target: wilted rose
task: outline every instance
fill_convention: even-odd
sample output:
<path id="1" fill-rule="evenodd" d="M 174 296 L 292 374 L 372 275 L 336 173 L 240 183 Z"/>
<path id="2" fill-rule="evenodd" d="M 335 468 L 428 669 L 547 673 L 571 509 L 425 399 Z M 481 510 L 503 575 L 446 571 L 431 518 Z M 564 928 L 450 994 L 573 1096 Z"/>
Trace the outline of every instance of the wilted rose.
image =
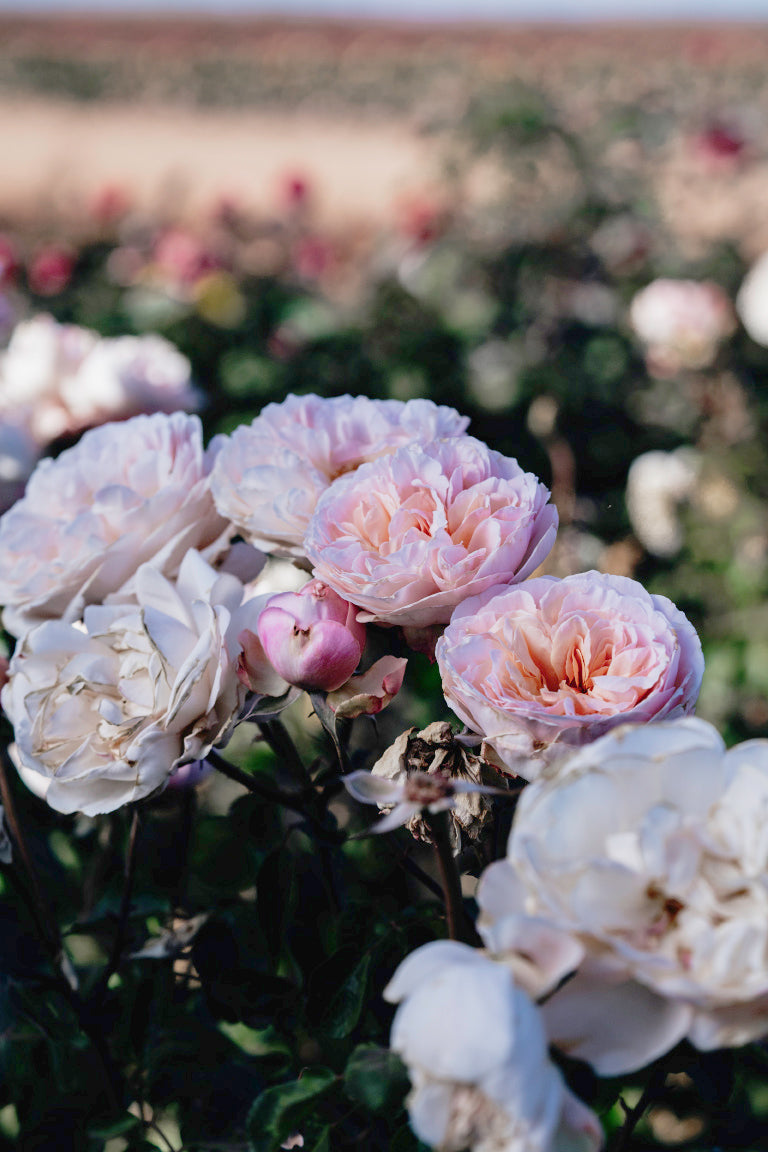
<path id="1" fill-rule="evenodd" d="M 31 476 L 24 496 L 0 520 L 0 545 L 4 560 L 0 580 L 0 603 L 6 606 L 3 623 L 17 636 L 33 621 L 49 618 L 76 619 L 86 603 L 99 603 L 111 594 L 121 592 L 144 562 L 173 577 L 184 555 L 191 546 L 212 560 L 226 548 L 232 529 L 216 512 L 207 483 L 213 450 L 203 450 L 201 424 L 196 417 L 180 414 L 140 416 L 124 423 L 105 425 L 87 432 L 77 445 L 54 459 L 42 460 Z"/>
<path id="2" fill-rule="evenodd" d="M 579 971 L 547 1000 L 544 1010 L 551 1037 L 573 1054 L 590 1061 L 601 1075 L 619 1074 L 644 1065 L 686 1037 L 703 1050 L 740 1045 L 768 1033 L 768 839 L 768 741 L 750 741 L 727 750 L 715 729 L 704 721 L 689 718 L 654 725 L 623 726 L 575 754 L 558 772 L 546 775 L 522 791 L 506 858 L 485 871 L 478 892 L 484 941 L 497 957 L 507 956 L 519 973 L 516 955 L 523 954 L 528 967 L 550 966 L 551 987 L 571 968 Z M 559 967 L 551 968 L 554 954 L 563 958 Z"/>
<path id="3" fill-rule="evenodd" d="M 404 785 L 416 774 L 430 778 L 437 777 L 448 786 L 451 799 L 449 829 L 455 850 L 460 847 L 462 833 L 473 839 L 478 837 L 491 812 L 488 794 L 498 790 L 503 781 L 496 770 L 483 761 L 457 740 L 450 723 L 437 721 L 418 732 L 415 727 L 403 732 L 370 769 L 373 777 L 391 781 L 397 785 Z M 422 806 L 418 806 L 403 822 L 414 837 L 430 842 L 432 838 L 422 814 Z M 412 789 L 411 803 L 415 805 L 418 789 Z M 408 802 L 406 794 L 398 798 L 397 803 Z"/>
<path id="4" fill-rule="evenodd" d="M 247 626 L 256 627 L 259 606 L 257 601 L 243 601 L 244 588 L 234 576 L 219 574 L 192 550 L 184 557 L 176 581 L 170 581 L 151 565 L 140 567 L 134 583 L 134 599 L 129 603 L 87 606 L 81 625 L 48 620 L 26 634 L 13 657 L 1 702 L 15 730 L 14 758 L 21 771 L 37 777 L 48 804 L 59 811 L 98 814 L 144 797 L 165 784 L 170 774 L 182 765 L 203 759 L 213 746 L 226 743 L 247 694 L 235 671 L 240 648 L 237 636 Z"/>
<path id="5" fill-rule="evenodd" d="M 319 497 L 336 478 L 353 471 L 363 463 L 389 453 L 403 444 L 462 434 L 469 421 L 454 410 L 425 400 L 399 401 L 346 396 L 330 398 L 309 395 L 288 397 L 282 404 L 268 404 L 250 426 L 239 427 L 223 445 L 211 481 L 218 509 L 235 523 L 246 538 L 268 552 L 303 557 L 303 537 Z"/>
<path id="6" fill-rule="evenodd" d="M 391 1047 L 406 1062 L 412 1086 L 406 1101 L 411 1125 L 419 1139 L 442 1152 L 456 1152 L 468 1148 L 473 1152 L 594 1152 L 604 1144 L 598 1119 L 567 1088 L 548 1054 L 547 1039 L 537 1007 L 514 982 L 508 970 L 474 949 L 453 941 L 436 941 L 420 947 L 402 962 L 384 992 L 385 998 L 399 1004 L 391 1030 Z"/>
<path id="7" fill-rule="evenodd" d="M 703 658 L 698 636 L 686 617 L 665 597 L 651 594 L 630 578 L 587 572 L 560 579 L 540 576 L 516 587 L 495 589 L 466 601 L 457 609 L 436 650 L 445 696 L 452 709 L 473 731 L 484 737 L 502 766 L 527 778 L 532 778 L 555 745 L 579 745 L 593 740 L 621 722 L 645 722 L 693 712 L 703 675 Z"/>
<path id="8" fill-rule="evenodd" d="M 317 576 L 363 610 L 367 619 L 418 628 L 447 623 L 456 604 L 496 584 L 523 581 L 550 552 L 557 528 L 557 510 L 548 502 L 549 492 L 532 474 L 524 472 L 514 459 L 501 455 L 474 438 L 463 436 L 404 447 L 391 455 L 361 466 L 353 475 L 337 480 L 319 501 L 305 538 L 305 549 Z"/>

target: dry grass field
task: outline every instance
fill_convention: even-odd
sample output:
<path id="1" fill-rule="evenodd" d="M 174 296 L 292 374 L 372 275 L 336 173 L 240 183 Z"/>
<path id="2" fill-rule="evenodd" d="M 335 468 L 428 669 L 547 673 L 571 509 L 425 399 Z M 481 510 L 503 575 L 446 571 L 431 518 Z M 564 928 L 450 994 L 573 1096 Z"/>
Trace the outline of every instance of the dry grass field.
<path id="1" fill-rule="evenodd" d="M 760 156 L 735 183 L 730 172 L 726 196 L 712 172 L 692 172 L 676 140 L 659 149 L 660 122 L 674 120 L 683 138 L 708 117 L 737 114 L 761 150 L 760 134 L 768 109 L 768 27 L 607 27 L 417 26 L 269 20 L 115 19 L 72 17 L 0 19 L 0 154 L 4 157 L 0 215 L 15 220 L 77 215 L 101 188 L 119 185 L 137 205 L 161 216 L 198 214 L 224 195 L 260 212 L 276 208 L 285 178 L 296 173 L 312 182 L 317 216 L 328 226 L 381 223 L 409 196 L 438 196 L 447 171 L 461 172 L 460 194 L 474 206 L 511 191 L 491 161 L 468 163 L 464 143 L 454 131 L 479 93 L 535 89 L 572 133 L 597 140 L 608 124 L 614 138 L 605 161 L 631 179 L 633 168 L 652 159 L 658 195 L 673 227 L 695 243 L 721 233 L 759 250 L 768 236 L 763 218 L 768 169 Z M 557 189 L 569 176 L 555 154 L 550 169 L 537 177 Z M 538 204 L 541 193 L 536 181 L 527 193 Z M 525 212 L 525 190 L 518 191 Z"/>

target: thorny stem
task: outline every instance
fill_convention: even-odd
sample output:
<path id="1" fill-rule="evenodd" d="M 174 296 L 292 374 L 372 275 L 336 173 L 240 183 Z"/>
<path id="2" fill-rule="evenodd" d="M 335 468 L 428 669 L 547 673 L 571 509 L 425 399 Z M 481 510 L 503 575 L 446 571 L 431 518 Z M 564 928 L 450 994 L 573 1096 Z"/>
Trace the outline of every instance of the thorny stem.
<path id="1" fill-rule="evenodd" d="M 448 829 L 448 812 L 433 813 L 424 810 L 424 817 L 435 847 L 446 913 L 448 933 L 450 939 L 475 945 L 480 942 L 476 932 L 465 916 L 460 878 L 452 851 Z"/>

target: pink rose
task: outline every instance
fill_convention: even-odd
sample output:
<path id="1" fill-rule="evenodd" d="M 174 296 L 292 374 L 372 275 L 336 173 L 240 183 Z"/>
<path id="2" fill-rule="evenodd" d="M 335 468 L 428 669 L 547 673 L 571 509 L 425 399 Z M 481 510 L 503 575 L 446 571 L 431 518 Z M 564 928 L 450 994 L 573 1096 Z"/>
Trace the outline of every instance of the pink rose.
<path id="1" fill-rule="evenodd" d="M 302 540 L 318 499 L 336 478 L 351 472 L 365 462 L 390 453 L 402 445 L 462 434 L 469 421 L 452 409 L 425 400 L 399 401 L 346 396 L 327 399 L 313 395 L 289 396 L 282 404 L 268 404 L 251 425 L 238 428 L 224 444 L 212 476 L 212 491 L 221 514 L 232 520 L 251 543 L 276 554 L 304 556 Z"/>
<path id="2" fill-rule="evenodd" d="M 549 492 L 534 476 L 523 471 L 514 459 L 501 455 L 474 438 L 463 436 L 403 447 L 395 453 L 360 467 L 353 475 L 337 480 L 320 500 L 305 537 L 306 554 L 314 566 L 315 574 L 366 613 L 366 618 L 389 624 L 420 628 L 446 623 L 458 603 L 497 584 L 523 581 L 548 556 L 557 530 L 557 510 L 548 503 Z"/>
<path id="3" fill-rule="evenodd" d="M 0 547 L 4 560 L 0 580 L 0 603 L 5 606 L 3 621 L 7 630 L 20 636 L 33 622 L 45 619 L 77 620 L 86 604 L 99 603 L 112 594 L 121 592 L 126 599 L 138 568 L 146 562 L 173 579 L 186 552 L 195 547 L 208 562 L 217 559 L 229 545 L 231 526 L 217 514 L 209 489 L 209 473 L 216 445 L 204 450 L 201 425 L 197 417 L 176 413 L 139 416 L 120 424 L 106 424 L 87 432 L 75 446 L 36 465 L 23 496 L 0 519 Z"/>
<path id="4" fill-rule="evenodd" d="M 666 597 L 650 594 L 635 580 L 592 571 L 559 579 L 541 576 L 514 588 L 496 588 L 461 604 L 436 648 L 447 703 L 472 730 L 482 735 L 505 768 L 531 779 L 552 744 L 580 745 L 592 741 L 619 723 L 669 719 L 692 712 L 699 692 L 704 666 L 699 638 L 688 620 Z"/>

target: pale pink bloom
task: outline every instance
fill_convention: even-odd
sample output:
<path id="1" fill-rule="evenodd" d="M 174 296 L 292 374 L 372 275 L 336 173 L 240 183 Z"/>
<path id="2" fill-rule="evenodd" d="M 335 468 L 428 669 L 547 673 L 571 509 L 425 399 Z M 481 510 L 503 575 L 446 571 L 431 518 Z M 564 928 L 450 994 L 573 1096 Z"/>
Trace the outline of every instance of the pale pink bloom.
<path id="1" fill-rule="evenodd" d="M 412 1087 L 406 1100 L 410 1123 L 419 1140 L 444 1152 L 590 1152 L 603 1147 L 603 1136 L 597 1117 L 571 1093 L 548 1054 L 547 1039 L 539 1009 L 515 983 L 509 971 L 474 948 L 452 941 L 434 941 L 415 950 L 401 963 L 384 992 L 385 999 L 399 1004 L 392 1025 L 390 1045 L 406 1064 Z"/>
<path id="2" fill-rule="evenodd" d="M 358 666 L 366 641 L 366 628 L 356 620 L 357 610 L 320 580 L 311 580 L 297 592 L 287 592 L 271 597 L 259 617 L 258 635 L 268 659 L 279 674 L 289 683 L 309 691 L 332 692 L 346 682 Z"/>
<path id="3" fill-rule="evenodd" d="M 268 404 L 250 426 L 238 427 L 221 450 L 212 478 L 213 493 L 221 513 L 231 519 L 246 538 L 268 552 L 303 557 L 303 536 L 319 498 L 336 478 L 353 471 L 365 462 L 390 453 L 403 444 L 462 434 L 469 421 L 452 409 L 424 400 L 401 401 L 344 396 L 328 399 L 314 395 L 290 396 L 282 404 Z"/>
<path id="4" fill-rule="evenodd" d="M 630 578 L 587 572 L 560 579 L 539 576 L 517 587 L 493 589 L 460 605 L 435 650 L 447 702 L 472 731 L 482 736 L 506 769 L 531 779 L 559 746 L 588 743 L 620 723 L 653 721 L 693 712 L 700 688 L 704 665 L 699 639 L 689 620 L 665 597 L 651 594 Z"/>
<path id="5" fill-rule="evenodd" d="M 157 411 L 171 412 L 196 408 L 199 400 L 191 384 L 189 361 L 170 342 L 154 334 L 101 339 L 96 333 L 78 326 L 59 324 L 49 315 L 39 315 L 16 326 L 0 363 L 0 410 L 12 417 L 24 416 L 34 436 L 41 444 L 104 422 Z"/>
<path id="6" fill-rule="evenodd" d="M 180 414 L 140 416 L 124 423 L 103 425 L 86 433 L 77 445 L 53 459 L 42 460 L 30 478 L 25 495 L 0 520 L 0 545 L 4 560 L 0 576 L 0 603 L 5 604 L 4 625 L 18 636 L 30 622 L 48 618 L 77 619 L 86 603 L 99 603 L 112 593 L 126 594 L 126 588 L 140 565 L 146 562 L 172 578 L 189 547 L 197 548 L 208 561 L 221 555 L 228 543 L 232 528 L 217 514 L 208 486 L 212 450 L 204 451 L 198 417 Z"/>
<path id="7" fill-rule="evenodd" d="M 701 720 L 686 719 L 649 725 L 625 725 L 578 752 L 555 773 L 547 774 L 523 790 L 505 859 L 490 866 L 482 876 L 478 892 L 481 934 L 494 957 L 505 960 L 534 995 L 551 992 L 569 971 L 577 973 L 548 998 L 543 1010 L 551 1039 L 573 1055 L 590 1061 L 601 1075 L 622 1074 L 655 1059 L 685 1037 L 702 1050 L 742 1045 L 768 1033 L 768 741 L 754 740 L 727 750 L 715 729 Z"/>
<path id="8" fill-rule="evenodd" d="M 401 689 L 408 659 L 388 655 L 382 657 L 363 673 L 351 676 L 343 685 L 328 694 L 326 702 L 338 719 L 353 719 L 362 715 L 375 715 L 388 705 Z"/>
<path id="9" fill-rule="evenodd" d="M 82 424 L 74 425 L 62 392 L 71 385 L 86 357 L 100 341 L 97 333 L 75 325 L 60 324 L 47 314 L 40 314 L 15 326 L 6 350 L 0 359 L 0 409 L 10 418 L 23 418 L 37 441 L 43 446 L 62 434 L 81 428 Z"/>
<path id="10" fill-rule="evenodd" d="M 548 502 L 549 492 L 532 474 L 524 472 L 514 459 L 501 455 L 474 438 L 465 436 L 406 446 L 395 453 L 360 467 L 353 475 L 337 480 L 320 500 L 305 537 L 305 549 L 317 576 L 365 611 L 365 619 L 423 629 L 448 622 L 456 604 L 495 585 L 522 581 L 548 556 L 557 530 L 557 510 Z"/>
<path id="11" fill-rule="evenodd" d="M 218 573 L 193 549 L 184 556 L 176 579 L 169 580 L 149 563 L 137 570 L 131 602 L 86 606 L 82 622 L 46 621 L 25 634 L 12 659 L 1 701 L 15 731 L 14 760 L 26 778 L 37 776 L 37 790 L 56 811 L 98 814 L 143 798 L 166 784 L 170 774 L 188 763 L 203 760 L 212 747 L 225 744 L 238 720 L 247 692 L 237 677 L 238 635 L 245 627 L 256 628 L 259 604 L 244 599 L 244 586 L 232 575 Z"/>
<path id="12" fill-rule="evenodd" d="M 142 413 L 188 411 L 198 407 L 199 397 L 191 383 L 190 361 L 172 344 L 158 334 L 101 339 L 85 357 L 76 373 L 62 380 L 60 390 L 61 401 L 69 415 L 69 429 L 76 430 L 115 419 L 125 419 Z"/>
<path id="13" fill-rule="evenodd" d="M 719 285 L 710 281 L 657 279 L 636 294 L 631 304 L 629 317 L 631 325 L 646 351 L 646 360 L 649 371 L 659 377 L 673 376 L 682 370 L 706 368 L 713 363 L 721 343 L 731 335 L 735 327 L 735 319 L 731 302 Z"/>

